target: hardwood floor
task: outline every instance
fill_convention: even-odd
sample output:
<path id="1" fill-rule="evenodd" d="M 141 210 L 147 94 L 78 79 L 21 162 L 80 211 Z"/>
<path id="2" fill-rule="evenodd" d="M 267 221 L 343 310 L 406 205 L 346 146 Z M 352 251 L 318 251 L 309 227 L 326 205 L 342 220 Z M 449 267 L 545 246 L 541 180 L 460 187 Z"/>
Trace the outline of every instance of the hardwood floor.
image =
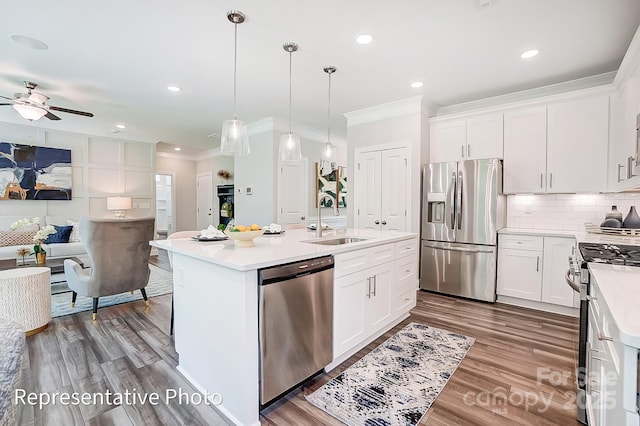
<path id="1" fill-rule="evenodd" d="M 575 386 L 578 328 L 577 319 L 499 304 L 485 304 L 420 291 L 418 295 L 418 304 L 409 318 L 328 374 L 321 374 L 262 412 L 261 421 L 263 425 L 338 425 L 338 421 L 307 402 L 304 397 L 327 382 L 410 322 L 414 321 L 475 337 L 475 343 L 420 424 L 425 425 L 509 425 L 513 424 L 546 425 L 576 425 Z M 156 392 L 163 396 L 166 389 L 181 389 L 188 393 L 197 393 L 176 371 L 177 357 L 169 331 L 170 295 L 151 298 L 151 308 L 145 311 L 144 303 L 137 302 L 99 309 L 99 321 L 93 323 L 90 311 L 53 319 L 48 329 L 27 339 L 27 360 L 23 373 L 23 387 L 26 392 L 86 392 L 93 393 Z M 20 425 L 223 425 L 228 423 L 208 405 L 179 405 L 175 399 L 166 404 L 162 397 L 159 403 L 66 405 L 50 404 L 40 408 L 20 404 Z M 168 269 L 168 261 L 159 255 L 149 262 Z"/>

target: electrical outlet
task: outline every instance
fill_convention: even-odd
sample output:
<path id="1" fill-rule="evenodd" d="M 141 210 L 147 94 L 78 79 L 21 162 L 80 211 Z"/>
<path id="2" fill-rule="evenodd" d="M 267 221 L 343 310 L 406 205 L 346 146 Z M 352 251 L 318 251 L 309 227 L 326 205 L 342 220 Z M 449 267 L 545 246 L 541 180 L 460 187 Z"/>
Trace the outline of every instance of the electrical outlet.
<path id="1" fill-rule="evenodd" d="M 252 195 L 252 187 L 246 187 L 245 190 L 245 194 L 248 195 Z"/>
<path id="2" fill-rule="evenodd" d="M 150 207 L 150 203 L 146 203 L 147 202 L 143 203 L 139 203 L 140 208 L 143 209 L 149 209 Z"/>

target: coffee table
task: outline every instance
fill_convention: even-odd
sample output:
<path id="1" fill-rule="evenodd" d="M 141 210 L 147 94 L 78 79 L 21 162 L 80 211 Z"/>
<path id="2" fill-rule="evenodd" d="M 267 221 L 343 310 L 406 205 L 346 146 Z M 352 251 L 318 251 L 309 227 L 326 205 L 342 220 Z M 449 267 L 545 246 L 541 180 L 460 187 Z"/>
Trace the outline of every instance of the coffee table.
<path id="1" fill-rule="evenodd" d="M 69 257 L 65 258 L 47 259 L 45 264 L 37 264 L 34 262 L 26 262 L 23 266 L 20 261 L 15 261 L 18 263 L 12 264 L 4 262 L 0 263 L 0 270 L 16 269 L 34 267 L 47 267 L 51 269 L 51 274 L 59 274 L 64 272 L 64 260 L 69 259 L 77 262 L 80 266 L 84 268 L 84 264 L 83 261 L 76 257 Z"/>

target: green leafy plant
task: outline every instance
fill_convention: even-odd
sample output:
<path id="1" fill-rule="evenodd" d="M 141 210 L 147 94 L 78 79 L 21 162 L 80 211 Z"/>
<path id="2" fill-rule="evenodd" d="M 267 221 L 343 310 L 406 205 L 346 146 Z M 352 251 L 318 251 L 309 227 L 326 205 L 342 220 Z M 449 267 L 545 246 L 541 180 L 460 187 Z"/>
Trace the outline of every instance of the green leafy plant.
<path id="1" fill-rule="evenodd" d="M 36 225 L 38 226 L 38 232 L 34 235 L 33 240 L 35 243 L 33 247 L 33 252 L 30 254 L 46 253 L 46 250 L 42 247 L 45 241 L 50 234 L 56 233 L 55 229 L 52 225 L 48 225 L 43 227 L 40 224 L 40 217 L 33 217 L 32 219 L 24 218 L 17 221 L 12 224 L 11 227 L 12 230 L 16 230 L 25 227 L 25 226 Z"/>

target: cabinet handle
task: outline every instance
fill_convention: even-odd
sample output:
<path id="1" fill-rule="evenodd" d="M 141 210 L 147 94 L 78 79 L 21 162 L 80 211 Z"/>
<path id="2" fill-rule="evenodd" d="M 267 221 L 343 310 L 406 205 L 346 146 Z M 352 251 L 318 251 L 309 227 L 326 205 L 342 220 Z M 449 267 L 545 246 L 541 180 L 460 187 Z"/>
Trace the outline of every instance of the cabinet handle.
<path id="1" fill-rule="evenodd" d="M 412 271 L 409 269 L 405 269 L 406 274 L 407 273 L 410 273 Z"/>
<path id="2" fill-rule="evenodd" d="M 597 335 L 598 340 L 603 341 L 613 341 L 614 339 L 612 337 L 606 336 L 598 332 Z"/>
<path id="3" fill-rule="evenodd" d="M 465 144 L 461 145 L 461 157 L 464 158 L 464 145 Z"/>
<path id="4" fill-rule="evenodd" d="M 374 222 L 376 225 L 381 223 L 380 222 L 379 220 L 375 220 Z"/>
<path id="5" fill-rule="evenodd" d="M 467 158 L 471 157 L 470 156 L 470 144 L 467 144 Z"/>
<path id="6" fill-rule="evenodd" d="M 623 180 L 620 175 L 620 170 L 626 166 L 619 163 L 618 162 L 617 180 L 618 183 L 622 181 Z"/>
<path id="7" fill-rule="evenodd" d="M 388 223 L 384 220 L 380 223 L 382 223 L 382 225 L 386 225 Z"/>
<path id="8" fill-rule="evenodd" d="M 543 173 L 540 173 L 540 188 L 543 188 Z"/>
<path id="9" fill-rule="evenodd" d="M 370 298 L 371 296 L 371 277 L 369 277 L 367 278 L 368 286 L 368 292 L 366 296 L 368 297 L 366 298 Z"/>
<path id="10" fill-rule="evenodd" d="M 377 280 L 376 275 L 375 275 L 371 278 L 373 278 L 373 296 L 376 296 L 376 294 Z"/>
<path id="11" fill-rule="evenodd" d="M 553 177 L 552 173 L 550 173 L 549 180 L 549 188 L 552 188 L 552 181 Z"/>
<path id="12" fill-rule="evenodd" d="M 633 156 L 629 156 L 627 159 L 627 179 L 631 179 L 634 175 L 635 176 L 633 172 L 633 164 L 635 159 Z"/>
<path id="13" fill-rule="evenodd" d="M 539 268 L 540 256 L 537 256 L 536 265 L 536 272 L 540 271 L 539 270 Z"/>

